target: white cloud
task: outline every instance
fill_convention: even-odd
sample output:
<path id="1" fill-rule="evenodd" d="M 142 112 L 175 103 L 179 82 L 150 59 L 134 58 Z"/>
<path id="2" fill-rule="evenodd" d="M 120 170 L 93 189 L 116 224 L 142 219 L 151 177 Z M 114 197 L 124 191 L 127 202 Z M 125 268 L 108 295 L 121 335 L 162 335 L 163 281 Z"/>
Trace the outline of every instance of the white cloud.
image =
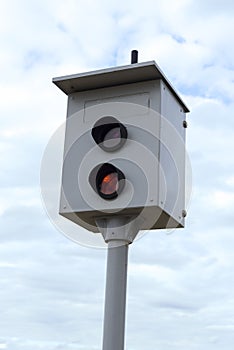
<path id="1" fill-rule="evenodd" d="M 227 185 L 231 187 L 232 189 L 234 186 L 234 176 L 229 177 L 226 181 Z"/>
<path id="2" fill-rule="evenodd" d="M 208 205 L 210 205 L 210 203 L 213 203 L 213 207 L 214 206 L 218 209 L 227 209 L 234 206 L 234 192 L 232 193 L 224 191 L 213 191 L 215 192 L 211 193 L 209 197 L 207 198 L 206 199 Z"/>
<path id="3" fill-rule="evenodd" d="M 234 95 L 233 36 L 234 2 L 230 1 L 193 0 L 129 2 L 107 1 L 43 0 L 39 2 L 10 0 L 0 3 L 1 76 L 0 91 L 1 96 L 0 111 L 1 119 L 0 140 L 0 272 L 1 288 L 0 349 L 21 350 L 32 349 L 99 349 L 101 345 L 104 296 L 105 252 L 77 246 L 58 233 L 49 222 L 40 203 L 39 180 L 40 164 L 44 149 L 51 134 L 66 118 L 66 97 L 51 82 L 51 77 L 129 63 L 131 49 L 139 49 L 139 61 L 156 60 L 179 91 L 192 111 L 188 117 L 187 143 L 193 167 L 193 198 L 188 214 L 186 229 L 167 235 L 162 231 L 149 233 L 130 246 L 127 328 L 126 340 L 128 349 L 146 348 L 212 350 L 230 350 L 233 343 L 234 286 L 233 275 L 233 209 L 234 165 L 233 161 L 234 137 L 233 101 Z"/>

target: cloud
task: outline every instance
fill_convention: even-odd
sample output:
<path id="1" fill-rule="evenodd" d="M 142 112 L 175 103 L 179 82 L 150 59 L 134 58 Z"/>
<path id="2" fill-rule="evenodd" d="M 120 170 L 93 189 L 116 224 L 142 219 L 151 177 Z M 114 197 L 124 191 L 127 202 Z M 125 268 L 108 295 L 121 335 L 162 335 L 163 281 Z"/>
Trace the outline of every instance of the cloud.
<path id="1" fill-rule="evenodd" d="M 106 251 L 77 246 L 56 231 L 43 210 L 40 198 L 39 181 L 40 164 L 46 144 L 55 129 L 65 121 L 67 99 L 51 82 L 52 77 L 130 63 L 130 50 L 139 49 L 139 62 L 155 59 L 192 109 L 188 116 L 187 145 L 193 168 L 193 194 L 184 230 L 177 230 L 167 235 L 162 231 L 147 233 L 130 247 L 129 266 L 127 326 L 126 340 L 128 349 L 161 348 L 165 350 L 184 349 L 229 350 L 233 341 L 233 294 L 234 290 L 233 271 L 233 215 L 234 167 L 232 154 L 234 121 L 233 117 L 234 77 L 233 54 L 233 1 L 195 1 L 191 0 L 134 2 L 82 1 L 43 0 L 37 3 L 27 0 L 0 3 L 1 76 L 0 133 L 0 289 L 1 311 L 0 328 L 0 349 L 21 350 L 32 349 L 99 349 L 101 345 L 104 299 Z M 91 234 L 76 227 L 82 235 Z"/>

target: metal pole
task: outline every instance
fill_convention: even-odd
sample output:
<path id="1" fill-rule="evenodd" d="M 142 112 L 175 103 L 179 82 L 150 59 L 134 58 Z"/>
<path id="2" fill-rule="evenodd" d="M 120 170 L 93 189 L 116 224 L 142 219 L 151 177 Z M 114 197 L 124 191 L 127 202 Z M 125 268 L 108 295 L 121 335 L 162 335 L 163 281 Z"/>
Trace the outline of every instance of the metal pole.
<path id="1" fill-rule="evenodd" d="M 126 293 L 127 285 L 128 245 L 133 242 L 140 229 L 143 221 L 137 217 L 113 216 L 114 217 L 102 218 L 97 218 L 96 221 L 97 226 L 102 234 L 105 241 L 108 245 L 106 280 L 105 305 L 104 318 L 103 343 L 103 350 L 124 350 L 125 326 Z"/>
<path id="2" fill-rule="evenodd" d="M 112 241 L 108 243 L 107 271 L 106 276 L 105 308 L 104 317 L 103 350 L 124 350 L 125 324 L 126 293 L 127 279 L 128 248 L 128 243 L 121 241 L 120 242 Z"/>
<path id="3" fill-rule="evenodd" d="M 105 304 L 104 321 L 103 344 L 103 350 L 124 350 L 125 322 L 126 295 L 127 283 L 128 248 L 128 242 L 121 240 L 113 240 L 108 243 L 107 267 L 106 276 L 106 287 Z"/>

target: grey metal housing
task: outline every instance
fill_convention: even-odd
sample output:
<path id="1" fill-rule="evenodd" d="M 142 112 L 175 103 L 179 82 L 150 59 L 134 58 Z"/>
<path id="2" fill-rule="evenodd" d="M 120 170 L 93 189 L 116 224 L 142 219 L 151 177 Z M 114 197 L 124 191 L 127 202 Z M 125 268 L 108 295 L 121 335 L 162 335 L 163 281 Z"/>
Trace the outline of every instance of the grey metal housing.
<path id="1" fill-rule="evenodd" d="M 142 221 L 141 229 L 151 229 L 179 227 L 184 227 L 183 211 L 185 207 L 185 132 L 184 123 L 188 109 L 175 90 L 156 64 L 152 62 L 148 62 L 78 74 L 53 79 L 54 83 L 68 96 L 68 102 L 60 206 L 60 214 L 78 224 L 93 232 L 99 232 L 95 219 L 110 216 L 118 216 L 141 217 Z M 99 197 L 90 185 L 88 178 L 89 173 L 95 166 L 105 162 L 110 162 L 121 169 L 124 173 L 128 181 L 124 190 L 116 200 L 107 201 Z M 104 152 L 101 148 L 96 145 L 91 135 L 91 130 L 96 121 L 106 115 L 112 115 L 127 127 L 129 138 L 121 149 L 111 153 Z"/>

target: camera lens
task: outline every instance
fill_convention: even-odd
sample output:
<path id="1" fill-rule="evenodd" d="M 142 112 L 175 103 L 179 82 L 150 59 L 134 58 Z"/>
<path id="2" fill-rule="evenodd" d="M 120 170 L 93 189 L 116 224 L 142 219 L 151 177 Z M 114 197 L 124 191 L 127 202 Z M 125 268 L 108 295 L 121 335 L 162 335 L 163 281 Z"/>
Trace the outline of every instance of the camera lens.
<path id="1" fill-rule="evenodd" d="M 102 164 L 97 172 L 96 177 L 96 189 L 98 193 L 102 198 L 107 199 L 115 199 L 121 192 L 124 186 L 125 181 L 125 177 L 121 170 L 114 166 L 114 165 L 107 163 L 103 163 L 105 164 Z"/>
<path id="2" fill-rule="evenodd" d="M 109 117 L 104 117 L 97 121 L 94 126 L 92 130 L 92 136 L 96 143 L 104 150 L 108 152 L 111 152 L 116 150 L 122 147 L 125 142 L 127 138 L 127 131 L 126 127 L 115 118 L 113 117 L 107 116 Z"/>
<path id="3" fill-rule="evenodd" d="M 100 192 L 105 195 L 111 195 L 116 192 L 117 192 L 119 187 L 118 184 L 118 174 L 116 173 L 111 173 L 107 175 L 103 178 L 103 179 L 100 185 Z"/>

